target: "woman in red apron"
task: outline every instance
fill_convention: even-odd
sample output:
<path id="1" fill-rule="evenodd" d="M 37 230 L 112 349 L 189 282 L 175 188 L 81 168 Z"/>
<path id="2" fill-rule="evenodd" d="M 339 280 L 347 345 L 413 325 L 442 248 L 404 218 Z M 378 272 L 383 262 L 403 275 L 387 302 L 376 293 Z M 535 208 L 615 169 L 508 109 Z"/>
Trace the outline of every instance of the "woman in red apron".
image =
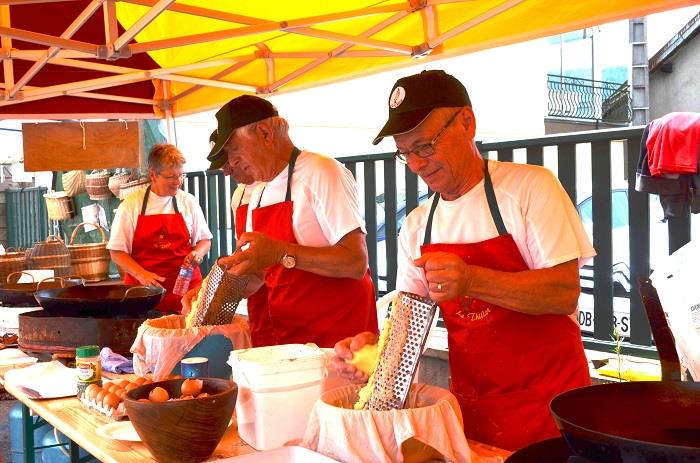
<path id="1" fill-rule="evenodd" d="M 195 267 L 189 288 L 195 288 L 201 285 L 202 276 L 198 266 L 202 258 L 209 251 L 210 239 L 200 239 L 193 250 L 191 235 L 178 204 L 177 195 L 184 178 L 182 171 L 184 158 L 176 147 L 166 144 L 154 145 L 149 155 L 149 174 L 152 184 L 146 189 L 131 240 L 131 253 L 127 253 L 110 247 L 112 257 L 118 265 L 125 270 L 124 282 L 131 285 L 154 284 L 164 287 L 167 292 L 155 310 L 165 313 L 180 313 L 182 308 L 181 301 L 182 296 L 174 295 L 172 291 L 181 266 L 186 262 Z M 146 214 L 151 191 L 161 199 L 170 197 L 173 213 Z M 115 234 L 122 225 L 121 221 L 115 221 Z M 129 211 L 119 209 L 121 214 L 128 214 Z M 193 217 L 193 220 L 203 220 L 203 213 L 201 218 Z M 206 233 L 210 238 L 211 234 L 206 227 Z"/>
<path id="2" fill-rule="evenodd" d="M 517 449 L 537 441 L 560 435 L 549 412 L 549 401 L 560 392 L 591 384 L 578 326 L 567 315 L 528 315 L 504 308 L 474 298 L 462 297 L 457 299 L 440 303 L 448 335 L 449 357 L 452 391 L 458 399 L 464 419 L 465 435 L 471 439 L 506 449 Z M 515 272 L 529 270 L 513 238 L 506 230 L 497 202 L 485 158 L 484 163 L 484 185 L 490 212 L 500 236 L 480 242 L 456 244 L 431 243 L 431 230 L 434 212 L 440 197 L 439 193 L 434 196 L 427 222 L 421 253 L 436 252 L 448 252 L 456 255 L 469 264 L 506 272 Z"/>
<path id="3" fill-rule="evenodd" d="M 265 270 L 265 284 L 268 288 L 268 310 L 274 344 L 315 342 L 319 347 L 332 347 L 339 340 L 362 331 L 377 332 L 376 305 L 374 287 L 368 270 L 363 279 L 325 277 L 295 268 L 286 269 L 279 265 L 274 265 Z M 283 202 L 257 208 L 252 211 L 253 231 L 261 232 L 275 239 L 297 244 L 293 227 L 293 214 L 294 204 L 291 198 L 291 187 L 295 163 L 300 151 L 294 147 L 289 163 L 286 194 Z"/>

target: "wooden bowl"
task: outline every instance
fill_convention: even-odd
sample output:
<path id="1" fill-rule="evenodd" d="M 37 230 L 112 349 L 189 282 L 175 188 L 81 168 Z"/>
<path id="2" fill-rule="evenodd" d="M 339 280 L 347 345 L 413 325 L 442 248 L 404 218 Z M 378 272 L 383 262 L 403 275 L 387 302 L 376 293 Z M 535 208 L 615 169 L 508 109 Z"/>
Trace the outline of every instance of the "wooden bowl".
<path id="1" fill-rule="evenodd" d="M 141 439 L 157 461 L 162 463 L 179 462 L 198 462 L 206 459 L 212 454 L 226 431 L 236 403 L 238 388 L 235 382 L 216 378 L 199 378 L 204 381 L 202 391 L 208 393 L 208 397 L 185 400 L 172 400 L 160 403 L 138 401 L 147 398 L 151 390 L 157 387 L 165 389 L 171 397 L 180 397 L 180 389 L 184 379 L 176 379 L 147 384 L 131 390 L 125 395 L 124 402 L 127 413 Z"/>

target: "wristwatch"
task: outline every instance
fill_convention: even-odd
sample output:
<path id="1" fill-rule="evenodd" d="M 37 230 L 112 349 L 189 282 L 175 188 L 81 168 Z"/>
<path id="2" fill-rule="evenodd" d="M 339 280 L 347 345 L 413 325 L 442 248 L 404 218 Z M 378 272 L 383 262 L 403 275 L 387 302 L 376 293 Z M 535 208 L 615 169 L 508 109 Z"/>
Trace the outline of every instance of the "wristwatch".
<path id="1" fill-rule="evenodd" d="M 296 265 L 296 257 L 292 254 L 291 245 L 286 251 L 283 257 L 281 258 L 280 263 L 283 267 L 287 269 L 291 269 L 295 267 Z"/>

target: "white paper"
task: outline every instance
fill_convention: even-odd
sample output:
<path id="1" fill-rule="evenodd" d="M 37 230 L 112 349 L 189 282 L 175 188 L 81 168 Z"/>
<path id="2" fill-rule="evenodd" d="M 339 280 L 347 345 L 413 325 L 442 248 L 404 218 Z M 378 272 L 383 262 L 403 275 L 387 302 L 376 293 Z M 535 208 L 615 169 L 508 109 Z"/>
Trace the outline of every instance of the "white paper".
<path id="1" fill-rule="evenodd" d="M 50 362 L 41 362 L 25 368 L 12 370 L 8 371 L 5 375 L 5 381 L 23 391 L 32 398 L 57 398 L 62 397 L 77 396 L 77 374 L 75 369 L 67 367 L 55 360 Z"/>
<path id="2" fill-rule="evenodd" d="M 691 241 L 660 263 L 650 277 L 657 292 L 668 321 L 669 327 L 675 339 L 677 352 L 681 363 L 683 376 L 686 368 L 697 382 L 700 378 L 700 287 L 697 283 L 697 262 L 700 255 L 700 241 Z"/>
<path id="3" fill-rule="evenodd" d="M 34 282 L 38 283 L 47 278 L 50 278 L 54 276 L 54 270 L 49 269 L 45 269 L 33 270 L 25 269 L 20 276 L 18 283 L 32 283 Z"/>
<path id="4" fill-rule="evenodd" d="M 87 206 L 81 207 L 82 222 L 95 223 L 99 224 L 104 230 L 108 230 L 106 214 L 104 208 L 100 204 L 94 203 Z M 84 225 L 83 229 L 86 233 L 96 229 L 96 227 L 89 225 Z"/>

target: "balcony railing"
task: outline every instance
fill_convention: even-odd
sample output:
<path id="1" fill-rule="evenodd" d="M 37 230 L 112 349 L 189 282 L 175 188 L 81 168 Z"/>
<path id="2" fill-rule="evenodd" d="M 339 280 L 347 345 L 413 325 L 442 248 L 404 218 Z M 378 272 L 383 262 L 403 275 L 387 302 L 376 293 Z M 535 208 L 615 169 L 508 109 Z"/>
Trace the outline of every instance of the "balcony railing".
<path id="1" fill-rule="evenodd" d="M 629 93 L 629 87 L 627 83 L 622 84 L 611 82 L 601 81 L 550 74 L 547 78 L 548 96 L 548 116 L 560 117 L 593 121 L 600 121 L 613 124 L 628 124 L 632 116 Z"/>

